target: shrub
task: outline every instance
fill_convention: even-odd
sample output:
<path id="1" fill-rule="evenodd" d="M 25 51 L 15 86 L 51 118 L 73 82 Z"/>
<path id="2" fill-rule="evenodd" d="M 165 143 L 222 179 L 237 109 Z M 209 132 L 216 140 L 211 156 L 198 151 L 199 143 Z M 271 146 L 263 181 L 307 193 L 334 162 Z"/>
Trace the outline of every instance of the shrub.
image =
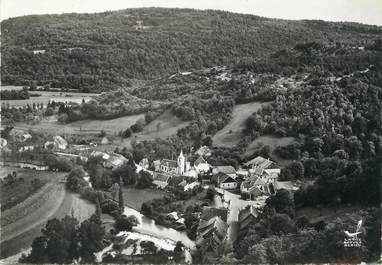
<path id="1" fill-rule="evenodd" d="M 147 202 L 144 202 L 141 207 L 141 210 L 144 215 L 148 216 L 152 216 L 153 212 L 153 208 L 151 204 Z"/>
<path id="2" fill-rule="evenodd" d="M 131 231 L 133 226 L 136 226 L 138 223 L 138 221 L 136 217 L 132 215 L 131 216 L 121 215 L 117 217 L 115 223 L 115 229 L 118 231 Z"/>
<path id="3" fill-rule="evenodd" d="M 132 130 L 129 128 L 128 128 L 122 133 L 122 137 L 125 138 L 129 138 L 132 134 Z"/>
<path id="4" fill-rule="evenodd" d="M 114 211 L 119 211 L 119 207 L 117 202 L 114 202 L 114 201 L 110 199 L 105 199 L 101 204 L 101 208 L 103 213 L 107 213 L 110 214 Z"/>
<path id="5" fill-rule="evenodd" d="M 90 187 L 86 187 L 82 189 L 80 193 L 82 198 L 86 199 L 87 200 L 92 202 L 96 202 L 97 197 L 98 195 L 97 191 L 94 190 L 94 189 Z"/>

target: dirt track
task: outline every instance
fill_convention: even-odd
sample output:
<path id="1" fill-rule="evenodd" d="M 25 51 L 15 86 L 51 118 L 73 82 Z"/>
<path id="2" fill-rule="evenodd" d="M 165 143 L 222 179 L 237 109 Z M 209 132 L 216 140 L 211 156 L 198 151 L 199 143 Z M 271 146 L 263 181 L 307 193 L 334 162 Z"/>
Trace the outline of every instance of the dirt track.
<path id="1" fill-rule="evenodd" d="M 60 218 L 73 213 L 75 217 L 81 221 L 89 217 L 95 210 L 94 205 L 82 199 L 77 195 L 69 192 L 65 190 L 64 183 L 56 183 L 47 183 L 40 191 L 29 198 L 25 201 L 8 210 L 3 212 L 1 218 L 1 242 L 0 246 L 1 252 L 1 257 L 4 258 L 16 254 L 21 251 L 30 247 L 33 239 L 41 234 L 41 230 L 49 219 L 56 218 Z"/>

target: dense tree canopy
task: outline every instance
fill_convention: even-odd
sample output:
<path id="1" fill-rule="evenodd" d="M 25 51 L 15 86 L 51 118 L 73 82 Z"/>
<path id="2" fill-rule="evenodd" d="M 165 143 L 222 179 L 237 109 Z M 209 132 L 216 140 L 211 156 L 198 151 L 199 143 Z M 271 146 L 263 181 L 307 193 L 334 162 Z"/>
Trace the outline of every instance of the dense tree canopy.
<path id="1" fill-rule="evenodd" d="M 186 9 L 142 8 L 92 14 L 76 14 L 29 16 L 8 19 L 2 22 L 2 83 L 29 85 L 30 80 L 35 80 L 40 85 L 49 84 L 53 87 L 66 87 L 86 91 L 107 90 L 118 87 L 131 85 L 130 79 L 153 79 L 174 72 L 225 64 L 232 64 L 242 59 L 262 57 L 276 51 L 292 47 L 297 44 L 308 40 L 349 42 L 358 40 L 361 44 L 381 33 L 381 28 L 352 23 L 333 23 L 321 21 L 298 21 L 274 20 L 257 16 L 236 14 L 220 11 L 201 11 Z M 307 50 L 310 57 L 319 58 L 314 52 L 315 45 L 301 48 Z"/>

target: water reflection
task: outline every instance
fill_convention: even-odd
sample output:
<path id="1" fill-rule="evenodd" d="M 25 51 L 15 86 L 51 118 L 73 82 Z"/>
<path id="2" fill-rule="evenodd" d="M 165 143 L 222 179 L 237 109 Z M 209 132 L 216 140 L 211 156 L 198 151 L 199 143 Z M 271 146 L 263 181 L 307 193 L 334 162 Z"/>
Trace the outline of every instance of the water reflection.
<path id="1" fill-rule="evenodd" d="M 133 231 L 145 234 L 154 236 L 158 238 L 167 239 L 175 241 L 180 241 L 188 248 L 192 249 L 195 247 L 195 243 L 191 240 L 190 240 L 185 232 L 181 232 L 171 228 L 167 228 L 163 226 L 155 224 L 155 221 L 143 215 L 139 212 L 126 206 L 125 205 L 124 214 L 128 216 L 133 215 L 138 219 L 139 225 L 133 228 Z"/>

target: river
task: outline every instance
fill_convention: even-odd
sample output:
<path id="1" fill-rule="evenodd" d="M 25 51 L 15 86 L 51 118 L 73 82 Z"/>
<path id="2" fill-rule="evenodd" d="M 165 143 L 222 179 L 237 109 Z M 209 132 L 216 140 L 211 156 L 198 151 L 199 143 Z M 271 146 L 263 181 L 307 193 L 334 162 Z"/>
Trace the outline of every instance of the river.
<path id="1" fill-rule="evenodd" d="M 181 232 L 171 228 L 167 228 L 163 226 L 155 224 L 155 221 L 145 216 L 139 212 L 129 207 L 125 207 L 124 214 L 128 216 L 133 215 L 138 219 L 139 223 L 136 227 L 133 228 L 133 231 L 152 236 L 162 239 L 168 239 L 174 241 L 182 241 L 183 245 L 190 249 L 195 249 L 195 242 L 189 239 L 186 232 Z"/>
<path id="2" fill-rule="evenodd" d="M 137 226 L 133 228 L 133 232 L 139 233 L 143 239 L 149 236 L 153 237 L 153 242 L 154 240 L 160 247 L 161 243 L 168 243 L 169 240 L 175 245 L 177 241 L 181 241 L 185 247 L 185 254 L 187 264 L 192 262 L 190 251 L 195 249 L 195 242 L 189 239 L 186 232 L 181 232 L 171 228 L 167 228 L 163 226 L 155 224 L 155 221 L 145 216 L 139 212 L 129 207 L 125 206 L 124 213 L 126 216 L 134 215 L 140 223 Z M 2 261 L 17 261 L 19 256 L 22 255 L 19 253 L 16 255 Z M 109 245 L 104 250 L 98 253 L 103 253 L 111 249 Z"/>
<path id="3" fill-rule="evenodd" d="M 175 247 L 177 241 L 181 241 L 185 247 L 184 251 L 186 263 L 191 264 L 192 262 L 191 250 L 195 248 L 195 242 L 189 239 L 185 232 L 181 232 L 171 228 L 167 228 L 163 226 L 155 224 L 155 221 L 145 216 L 136 210 L 129 207 L 125 206 L 124 213 L 127 217 L 132 215 L 136 217 L 139 223 L 139 224 L 132 229 L 132 232 L 121 232 L 118 236 L 125 236 L 131 239 L 148 240 L 154 242 L 158 246 L 164 249 L 171 250 Z M 109 251 L 113 251 L 112 244 L 103 249 L 102 251 L 95 253 L 96 259 L 97 262 L 101 262 L 104 254 Z"/>

